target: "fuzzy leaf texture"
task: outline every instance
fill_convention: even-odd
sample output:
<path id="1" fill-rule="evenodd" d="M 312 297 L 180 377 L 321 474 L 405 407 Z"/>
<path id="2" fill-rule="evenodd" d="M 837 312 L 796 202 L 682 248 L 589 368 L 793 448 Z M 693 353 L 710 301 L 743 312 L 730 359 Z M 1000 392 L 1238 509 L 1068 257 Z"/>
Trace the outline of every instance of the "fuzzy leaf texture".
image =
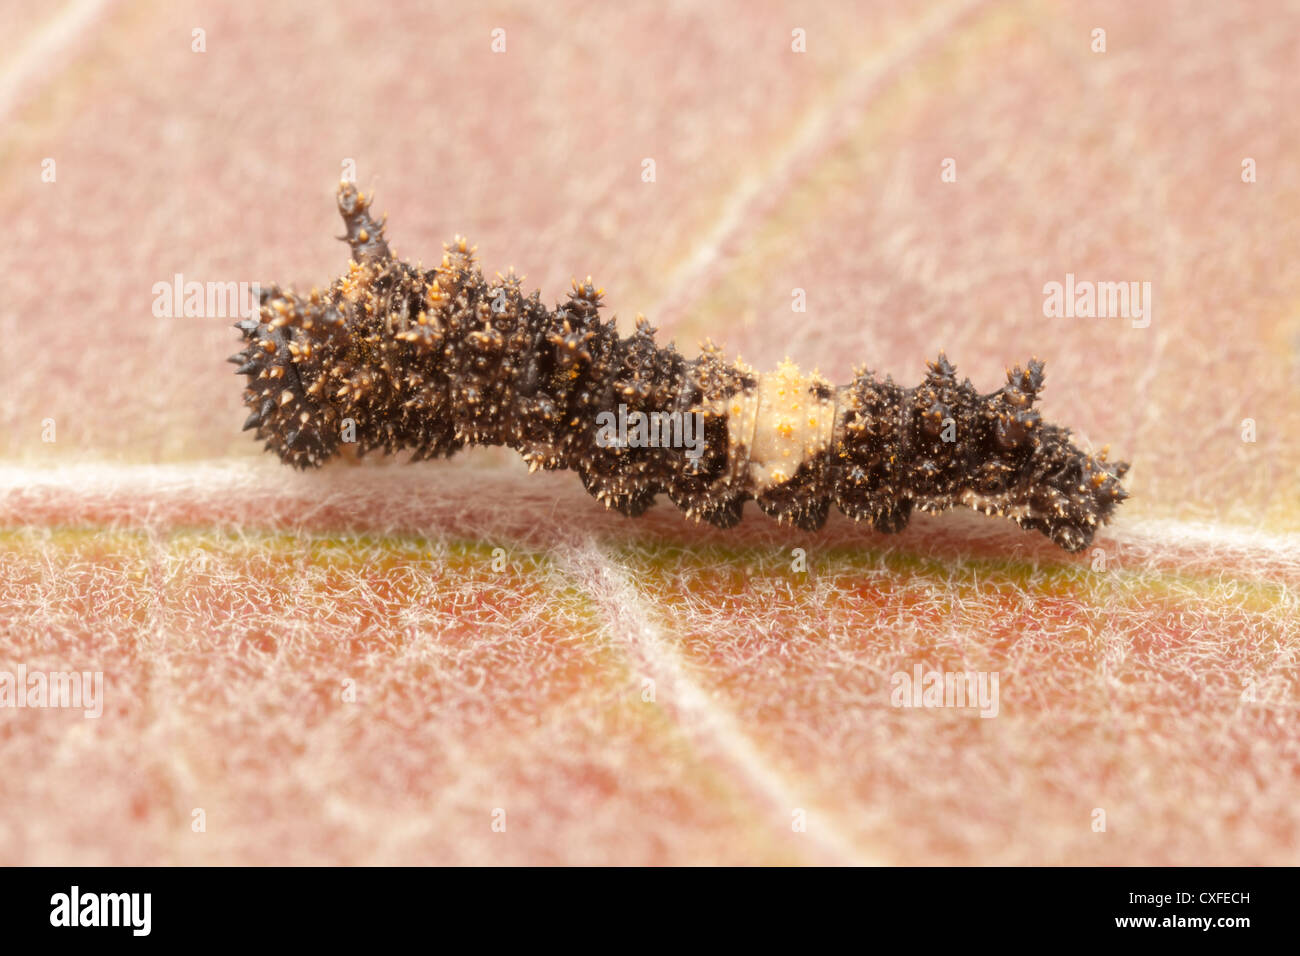
<path id="1" fill-rule="evenodd" d="M 286 6 L 76 4 L 0 14 L 8 43 L 0 79 L 3 345 L 8 362 L 0 411 L 0 670 L 102 671 L 104 712 L 0 707 L 0 863 L 799 863 L 1294 864 L 1300 770 L 1300 414 L 1300 189 L 1296 10 L 1178 2 L 1070 4 L 909 2 L 679 6 L 649 18 L 615 5 L 537 13 L 503 4 L 327 8 L 290 1 Z M 327 468 L 288 469 L 239 429 L 250 414 L 223 359 L 242 314 L 177 310 L 155 284 L 255 282 L 302 307 L 280 334 L 327 346 L 339 333 L 330 289 L 310 290 L 345 267 L 329 190 L 348 163 L 393 217 L 383 235 L 350 235 L 362 270 L 383 241 L 424 280 L 448 235 L 472 235 L 490 266 L 529 271 L 509 307 L 544 324 L 532 295 L 599 275 L 610 306 L 641 309 L 688 370 L 706 336 L 734 350 L 717 367 L 777 370 L 787 355 L 834 386 L 853 384 L 864 361 L 876 380 L 923 386 L 941 348 L 987 398 L 1006 382 L 1006 364 L 1041 356 L 1051 374 L 1031 409 L 1096 460 L 1106 442 L 1132 463 L 1125 502 L 1078 553 L 967 508 L 912 514 L 905 533 L 888 535 L 831 507 L 818 531 L 763 518 L 752 501 L 732 528 L 687 520 L 667 492 L 635 521 L 601 505 L 571 471 L 536 472 L 511 449 L 475 446 L 418 466 L 343 444 Z M 1044 286 L 1065 279 L 1152 283 L 1151 319 L 1044 315 Z M 999 676 L 996 716 L 968 707 L 900 706 L 895 685 L 916 670 Z M 391 433 L 357 422 L 368 448 L 405 445 L 417 419 L 395 417 Z M 641 347 L 633 316 L 600 311 L 626 348 Z M 439 451 L 504 417 L 459 418 Z M 377 364 L 357 352 L 348 385 Z"/>

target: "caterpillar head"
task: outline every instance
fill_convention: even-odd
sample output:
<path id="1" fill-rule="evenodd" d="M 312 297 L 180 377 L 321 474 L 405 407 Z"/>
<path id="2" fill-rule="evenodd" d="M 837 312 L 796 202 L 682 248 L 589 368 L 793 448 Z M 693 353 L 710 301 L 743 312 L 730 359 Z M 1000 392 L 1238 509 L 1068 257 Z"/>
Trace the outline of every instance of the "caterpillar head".
<path id="1" fill-rule="evenodd" d="M 319 465 L 333 455 L 338 443 L 337 415 L 321 395 L 320 354 L 324 345 L 343 323 L 339 313 L 315 292 L 303 298 L 275 289 L 263 291 L 259 315 L 236 323 L 244 338 L 245 347 L 229 359 L 239 366 L 236 373 L 247 376 L 243 402 L 250 411 L 243 430 L 256 429 L 256 435 L 286 462 L 302 469 Z"/>

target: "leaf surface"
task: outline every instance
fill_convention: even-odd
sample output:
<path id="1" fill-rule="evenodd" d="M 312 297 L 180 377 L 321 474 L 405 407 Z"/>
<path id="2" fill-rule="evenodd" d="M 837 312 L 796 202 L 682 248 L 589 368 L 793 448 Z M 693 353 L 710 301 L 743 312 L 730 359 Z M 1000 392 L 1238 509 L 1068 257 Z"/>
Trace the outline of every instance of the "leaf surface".
<path id="1" fill-rule="evenodd" d="M 1206 4 L 899 3 L 574 10 L 569 18 L 525 4 L 332 10 L 298 2 L 242 11 L 217 4 L 70 4 L 32 15 L 0 8 L 15 48 L 0 73 L 3 149 L 0 329 L 8 362 L 0 418 L 0 668 L 104 671 L 104 712 L 0 710 L 0 763 L 33 770 L 0 778 L 0 863 L 1294 863 L 1297 843 L 1300 387 L 1300 193 L 1296 14 L 1280 6 L 1266 17 Z M 346 266 L 330 192 L 347 158 L 387 212 L 395 252 L 431 264 L 455 232 L 472 237 L 487 273 L 513 265 L 553 303 L 575 277 L 594 275 L 626 329 L 641 311 L 688 355 L 708 336 L 761 369 L 788 356 L 842 382 L 861 364 L 912 385 L 940 349 L 984 391 L 1032 354 L 1048 361 L 1044 416 L 1132 461 L 1131 498 L 1089 551 L 1073 557 L 1002 522 L 967 513 L 917 517 L 901 536 L 877 535 L 837 515 L 816 535 L 777 526 L 753 509 L 728 533 L 690 524 L 665 502 L 635 521 L 605 511 L 566 474 L 534 475 L 498 448 L 435 463 L 344 462 L 305 476 L 277 466 L 240 429 L 239 384 L 221 360 L 238 346 L 229 319 L 156 316 L 154 284 L 183 278 L 324 286 Z M 1043 285 L 1066 277 L 1153 284 L 1152 323 L 1043 316 Z M 892 705 L 891 687 L 916 668 L 999 675 L 998 715 Z M 506 29 L 506 53 L 491 53 L 492 29 Z M 1107 30 L 1107 52 L 1090 51 L 1095 27 Z M 807 53 L 791 52 L 793 29 L 806 30 Z"/>

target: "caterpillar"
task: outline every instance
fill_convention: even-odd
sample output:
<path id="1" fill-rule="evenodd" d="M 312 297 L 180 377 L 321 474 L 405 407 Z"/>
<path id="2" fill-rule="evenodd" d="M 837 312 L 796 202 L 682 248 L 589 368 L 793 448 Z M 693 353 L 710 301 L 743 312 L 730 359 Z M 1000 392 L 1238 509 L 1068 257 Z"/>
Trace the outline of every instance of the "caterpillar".
<path id="1" fill-rule="evenodd" d="M 414 461 L 450 455 L 466 445 L 506 445 L 519 452 L 532 469 L 572 469 L 592 496 L 627 516 L 639 516 L 663 493 L 688 516 L 727 529 L 741 520 L 743 504 L 752 498 L 764 513 L 808 531 L 823 526 L 831 505 L 884 533 L 903 530 L 913 510 L 935 513 L 959 505 L 1012 520 L 1072 552 L 1085 548 L 1127 494 L 1120 483 L 1129 465 L 1081 451 L 1064 428 L 1043 422 L 1034 406 L 1044 384 L 1044 364 L 1036 359 L 1008 371 L 1003 387 L 982 395 L 940 354 L 917 387 L 904 388 L 861 367 L 850 384 L 838 386 L 787 361 L 762 374 L 742 362 L 728 362 L 710 341 L 693 361 L 655 343 L 653 326 L 638 314 L 634 333 L 620 338 L 614 319 L 600 319 L 603 290 L 576 279 L 566 301 L 548 310 L 536 291 L 526 296 L 513 269 L 486 280 L 466 239 L 457 236 L 431 271 L 393 257 L 367 196 L 345 180 L 336 193 L 352 261 L 327 291 L 301 294 L 272 285 L 261 291 L 258 315 L 237 323 L 245 344 L 231 359 L 246 378 L 243 403 L 251 410 L 244 424 L 289 466 L 319 467 L 351 442 L 357 453 L 408 451 Z M 688 422 L 698 423 L 702 439 L 695 448 L 644 440 L 645 423 Z M 617 408 L 635 420 L 635 440 L 614 439 L 597 425 Z"/>

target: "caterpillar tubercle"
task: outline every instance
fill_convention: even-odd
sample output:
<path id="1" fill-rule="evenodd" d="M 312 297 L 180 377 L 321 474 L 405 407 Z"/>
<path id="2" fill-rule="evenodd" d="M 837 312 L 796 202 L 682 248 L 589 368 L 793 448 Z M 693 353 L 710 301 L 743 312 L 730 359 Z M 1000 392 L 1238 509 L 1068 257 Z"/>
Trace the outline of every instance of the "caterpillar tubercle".
<path id="1" fill-rule="evenodd" d="M 663 493 L 690 517 L 727 528 L 740 521 L 744 503 L 753 498 L 765 513 L 809 531 L 821 527 L 831 506 L 886 533 L 902 530 L 913 510 L 932 512 L 963 505 L 1043 533 L 1068 552 L 1085 548 L 1127 494 L 1119 483 L 1129 466 L 1076 448 L 1067 429 L 1043 422 L 1033 406 L 1043 387 L 1043 364 L 1036 360 L 1010 370 L 1002 388 L 981 395 L 940 355 L 916 388 L 904 388 L 860 368 L 850 385 L 836 386 L 787 362 L 767 374 L 726 359 L 710 342 L 694 361 L 654 342 L 654 329 L 638 315 L 635 333 L 625 338 L 599 316 L 602 293 L 590 280 L 576 282 L 566 302 L 549 311 L 536 291 L 525 297 L 514 271 L 485 280 L 464 238 L 449 244 L 438 267 L 427 271 L 393 257 L 366 196 L 345 181 L 336 194 L 352 256 L 347 272 L 322 293 L 264 289 L 258 317 L 237 323 L 246 344 L 232 359 L 247 378 L 243 400 L 251 411 L 245 425 L 286 463 L 302 468 L 322 465 L 351 440 L 358 452 L 410 450 L 416 460 L 450 455 L 467 444 L 508 445 L 534 468 L 575 470 L 590 494 L 628 516 L 640 515 Z M 702 442 L 644 441 L 647 421 L 666 435 L 689 436 L 691 422 L 702 428 Z M 616 408 L 635 423 L 633 440 L 610 440 L 609 420 Z"/>

